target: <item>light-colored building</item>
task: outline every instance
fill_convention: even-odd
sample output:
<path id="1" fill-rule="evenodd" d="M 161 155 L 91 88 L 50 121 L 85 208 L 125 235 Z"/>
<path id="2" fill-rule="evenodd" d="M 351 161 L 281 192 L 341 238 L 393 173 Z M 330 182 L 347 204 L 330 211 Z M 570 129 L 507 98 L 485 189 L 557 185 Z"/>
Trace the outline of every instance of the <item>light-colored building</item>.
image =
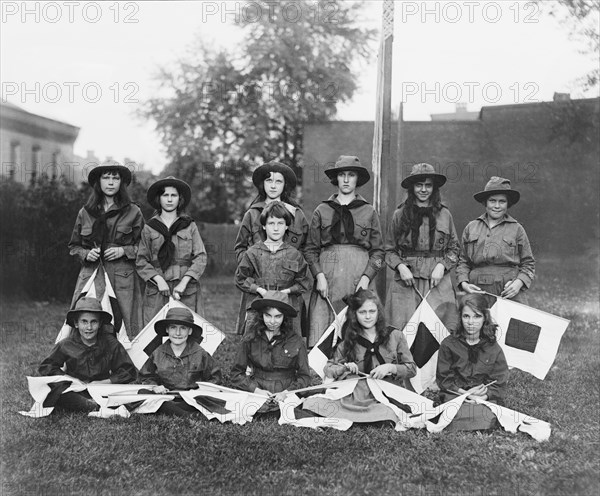
<path id="1" fill-rule="evenodd" d="M 81 129 L 73 125 L 29 112 L 13 104 L 0 102 L 0 132 L 1 176 L 11 178 L 16 181 L 25 184 L 29 184 L 42 174 L 52 177 L 66 176 L 71 180 L 77 180 L 75 176 L 79 168 L 73 151 L 74 143 Z"/>

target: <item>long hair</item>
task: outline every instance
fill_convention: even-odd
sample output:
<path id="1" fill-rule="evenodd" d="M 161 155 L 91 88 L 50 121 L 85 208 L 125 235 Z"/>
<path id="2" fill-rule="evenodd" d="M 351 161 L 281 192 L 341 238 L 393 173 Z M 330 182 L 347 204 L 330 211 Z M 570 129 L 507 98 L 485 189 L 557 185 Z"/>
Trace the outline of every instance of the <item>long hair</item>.
<path id="1" fill-rule="evenodd" d="M 471 293 L 462 297 L 459 303 L 459 308 L 460 322 L 455 334 L 458 337 L 465 337 L 466 333 L 462 321 L 462 312 L 466 305 L 473 311 L 484 316 L 484 321 L 480 333 L 480 340 L 492 343 L 496 341 L 496 333 L 498 326 L 493 322 L 488 305 L 488 301 L 485 295 L 475 293 Z"/>
<path id="2" fill-rule="evenodd" d="M 296 201 L 292 198 L 293 192 L 291 185 L 286 182 L 284 176 L 284 187 L 281 195 L 280 200 L 293 206 L 299 208 L 299 206 Z M 262 177 L 257 188 L 258 192 L 257 196 L 253 200 L 251 204 L 253 204 L 266 201 L 267 196 L 264 187 L 264 180 L 268 178 L 274 172 L 270 172 L 263 177 Z"/>
<path id="3" fill-rule="evenodd" d="M 344 301 L 348 306 L 348 310 L 346 316 L 346 320 L 342 327 L 343 340 L 341 344 L 342 348 L 342 353 L 345 359 L 350 362 L 356 361 L 356 356 L 355 349 L 358 337 L 362 328 L 358 322 L 356 314 L 359 308 L 367 301 L 373 301 L 376 305 L 378 313 L 376 324 L 375 324 L 377 340 L 380 345 L 386 345 L 392 330 L 387 326 L 385 318 L 383 305 L 375 292 L 368 289 L 360 289 L 355 293 L 344 297 Z"/>
<path id="4" fill-rule="evenodd" d="M 264 322 L 263 315 L 271 307 L 266 307 L 260 312 L 256 311 L 256 318 L 251 319 L 250 325 L 247 329 L 243 339 L 245 341 L 251 341 L 258 337 L 261 333 L 265 333 L 269 330 Z M 280 329 L 281 334 L 288 335 L 292 332 L 296 332 L 293 329 L 292 319 L 284 314 L 283 320 Z"/>
<path id="5" fill-rule="evenodd" d="M 125 182 L 117 169 L 108 169 L 102 172 L 103 174 L 108 173 L 118 175 L 121 181 L 119 190 L 114 197 L 115 205 L 120 208 L 127 205 L 131 204 L 131 200 L 129 196 Z M 95 211 L 100 209 L 104 196 L 100 186 L 100 176 L 93 185 L 90 195 L 85 205 L 88 210 Z"/>
<path id="6" fill-rule="evenodd" d="M 404 203 L 404 207 L 401 214 L 399 226 L 400 230 L 400 236 L 408 235 L 411 240 L 411 226 L 413 225 L 415 213 L 413 207 L 417 204 L 417 199 L 414 190 L 413 183 L 407 190 L 407 198 Z M 440 189 L 434 181 L 432 193 L 430 197 L 430 205 L 432 210 L 433 218 L 434 220 L 442 207 Z M 434 226 L 429 225 L 430 229 L 436 228 Z M 417 247 L 414 245 L 413 249 Z"/>
<path id="7" fill-rule="evenodd" d="M 184 197 L 180 189 L 176 186 L 172 185 L 167 185 L 169 186 L 164 186 L 158 189 L 154 198 L 154 203 L 158 206 L 155 210 L 155 215 L 160 215 L 162 212 L 162 208 L 160 204 L 160 198 L 165 191 L 166 187 L 174 187 L 178 193 L 179 197 L 179 202 L 176 210 L 178 215 L 185 213 L 185 209 L 187 206 L 185 203 Z"/>

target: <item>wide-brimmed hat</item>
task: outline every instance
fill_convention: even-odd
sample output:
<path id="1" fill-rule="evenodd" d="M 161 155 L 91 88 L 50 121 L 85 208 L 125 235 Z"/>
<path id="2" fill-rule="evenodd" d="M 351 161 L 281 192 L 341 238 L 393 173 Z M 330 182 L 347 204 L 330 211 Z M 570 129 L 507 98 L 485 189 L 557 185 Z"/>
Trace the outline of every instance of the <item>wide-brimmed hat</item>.
<path id="1" fill-rule="evenodd" d="M 132 178 L 132 174 L 129 168 L 121 164 L 114 160 L 107 160 L 100 164 L 95 166 L 89 171 L 88 176 L 88 183 L 92 186 L 104 172 L 111 171 L 117 171 L 126 185 L 130 185 Z"/>
<path id="2" fill-rule="evenodd" d="M 156 201 L 156 195 L 161 188 L 170 187 L 175 187 L 181 196 L 181 209 L 185 208 L 189 203 L 191 199 L 191 187 L 184 181 L 171 176 L 158 180 L 149 187 L 147 191 L 147 202 L 156 209 L 159 209 L 159 202 Z"/>
<path id="3" fill-rule="evenodd" d="M 67 312 L 66 321 L 69 326 L 74 327 L 75 320 L 80 313 L 85 312 L 89 312 L 96 313 L 100 315 L 101 324 L 106 324 L 111 322 L 113 316 L 108 312 L 104 311 L 102 308 L 101 302 L 97 299 L 93 297 L 82 297 L 75 303 L 75 307 Z"/>
<path id="4" fill-rule="evenodd" d="M 358 157 L 352 156 L 340 155 L 334 165 L 334 166 L 324 171 L 330 180 L 332 184 L 337 185 L 337 174 L 344 171 L 352 171 L 357 173 L 357 188 L 367 183 L 370 179 L 370 174 L 366 167 L 362 165 Z"/>
<path id="5" fill-rule="evenodd" d="M 488 197 L 497 194 L 502 194 L 506 195 L 509 207 L 515 204 L 520 200 L 520 194 L 518 191 L 511 188 L 511 184 L 509 179 L 496 176 L 492 176 L 485 186 L 484 190 L 473 195 L 475 200 L 484 204 Z"/>
<path id="6" fill-rule="evenodd" d="M 433 166 L 427 163 L 414 164 L 409 175 L 401 181 L 401 186 L 405 189 L 407 189 L 417 182 L 430 177 L 438 188 L 442 186 L 446 183 L 447 179 L 445 175 L 436 172 Z"/>
<path id="7" fill-rule="evenodd" d="M 275 161 L 271 161 L 260 166 L 253 171 L 252 178 L 254 185 L 258 188 L 272 172 L 281 173 L 284 177 L 286 186 L 292 189 L 296 187 L 297 179 L 295 174 L 291 167 L 282 163 Z"/>
<path id="8" fill-rule="evenodd" d="M 285 315 L 289 317 L 296 317 L 297 312 L 291 304 L 288 295 L 279 291 L 267 290 L 265 296 L 261 298 L 258 298 L 251 303 L 250 308 L 260 312 L 266 308 L 275 308 L 281 311 Z"/>
<path id="9" fill-rule="evenodd" d="M 202 340 L 202 328 L 194 322 L 193 314 L 189 309 L 181 307 L 177 307 L 173 308 L 170 308 L 167 312 L 164 319 L 157 321 L 154 325 L 155 332 L 160 336 L 168 336 L 167 330 L 168 324 L 175 324 L 184 325 L 192 328 L 192 333 L 189 338 L 195 339 L 200 343 Z"/>

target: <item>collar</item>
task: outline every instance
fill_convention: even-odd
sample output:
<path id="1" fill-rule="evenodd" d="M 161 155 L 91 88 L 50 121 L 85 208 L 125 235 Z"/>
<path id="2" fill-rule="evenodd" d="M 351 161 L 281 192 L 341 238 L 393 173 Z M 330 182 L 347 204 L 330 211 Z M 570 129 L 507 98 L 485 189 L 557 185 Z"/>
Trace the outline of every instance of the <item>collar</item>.
<path id="1" fill-rule="evenodd" d="M 289 247 L 289 244 L 285 241 L 283 241 L 281 245 L 273 252 L 271 251 L 264 241 L 261 240 L 258 244 L 257 242 L 256 244 L 260 250 L 266 251 L 270 253 L 277 253 L 277 252 Z"/>
<path id="2" fill-rule="evenodd" d="M 165 347 L 165 353 L 170 356 L 174 358 L 182 358 L 189 355 L 193 354 L 197 351 L 196 346 L 199 346 L 195 340 L 191 340 L 188 336 L 188 341 L 186 342 L 186 346 L 180 356 L 176 356 L 170 344 L 170 340 L 168 340 L 164 343 Z"/>
<path id="3" fill-rule="evenodd" d="M 505 222 L 512 223 L 517 223 L 516 219 L 515 219 L 507 213 L 506 213 L 503 219 L 497 224 L 495 225 L 499 225 Z M 489 226 L 489 225 L 486 212 L 480 216 L 476 219 L 483 222 L 487 225 Z"/>
<path id="4" fill-rule="evenodd" d="M 325 201 L 335 201 L 338 203 L 339 203 L 338 199 L 337 201 L 338 193 L 336 193 L 332 195 Z M 355 193 L 355 197 L 354 200 L 360 200 L 364 201 L 368 203 L 366 199 L 361 195 L 357 193 Z"/>

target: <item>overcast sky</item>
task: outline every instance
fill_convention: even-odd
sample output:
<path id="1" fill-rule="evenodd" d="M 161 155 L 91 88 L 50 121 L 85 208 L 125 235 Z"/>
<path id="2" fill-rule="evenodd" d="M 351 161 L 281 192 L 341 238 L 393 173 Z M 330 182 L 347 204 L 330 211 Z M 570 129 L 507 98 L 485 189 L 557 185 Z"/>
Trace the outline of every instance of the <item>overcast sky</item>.
<path id="1" fill-rule="evenodd" d="M 102 159 L 109 155 L 121 161 L 125 156 L 142 163 L 153 172 L 159 173 L 167 162 L 152 123 L 145 123 L 134 115 L 140 101 L 156 94 L 157 86 L 153 78 L 159 67 L 167 67 L 186 53 L 198 37 L 207 43 L 232 48 L 241 41 L 241 30 L 235 26 L 236 18 L 270 14 L 258 11 L 254 2 L 159 2 L 19 2 L 3 1 L 0 52 L 2 98 L 29 111 L 68 122 L 81 128 L 74 150 L 80 156 L 92 149 Z M 529 3 L 518 1 L 407 1 L 396 3 L 395 17 L 393 107 L 404 99 L 404 120 L 428 120 L 431 113 L 453 112 L 457 101 L 466 102 L 469 110 L 475 111 L 486 105 L 522 103 L 551 100 L 554 92 L 569 92 L 576 97 L 592 97 L 598 94 L 580 94 L 573 83 L 597 64 L 591 57 L 580 54 L 581 44 L 569 39 L 567 28 Z M 371 61 L 358 67 L 361 88 L 352 102 L 339 109 L 338 118 L 345 120 L 366 120 L 374 117 L 377 60 L 375 46 Z M 381 2 L 366 2 L 364 14 L 365 25 L 379 28 L 381 24 Z M 317 22 L 335 20 L 334 11 L 310 12 Z M 290 8 L 286 13 L 292 23 L 296 12 Z"/>

